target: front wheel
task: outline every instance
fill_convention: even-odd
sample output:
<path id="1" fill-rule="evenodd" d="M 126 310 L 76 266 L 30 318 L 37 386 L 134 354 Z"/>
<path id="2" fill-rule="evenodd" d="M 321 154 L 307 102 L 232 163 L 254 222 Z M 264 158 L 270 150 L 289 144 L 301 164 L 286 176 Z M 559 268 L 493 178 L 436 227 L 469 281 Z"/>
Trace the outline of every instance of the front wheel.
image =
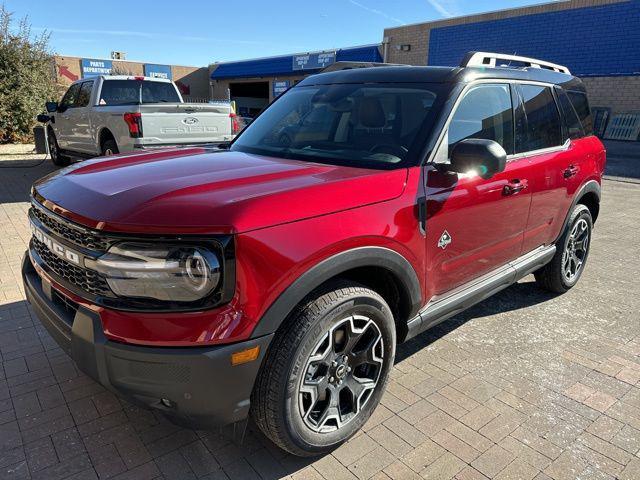
<path id="1" fill-rule="evenodd" d="M 384 391 L 395 354 L 396 335 L 393 316 L 389 307 L 382 297 L 370 289 L 354 284 L 336 284 L 313 296 L 290 316 L 274 339 L 261 370 L 252 398 L 252 414 L 259 428 L 278 446 L 298 456 L 311 456 L 325 453 L 339 446 L 359 430 L 377 406 Z"/>
<path id="2" fill-rule="evenodd" d="M 576 284 L 584 270 L 589 252 L 593 222 L 589 209 L 584 205 L 578 204 L 571 213 L 565 231 L 556 244 L 556 252 L 552 260 L 546 266 L 535 272 L 536 282 L 544 289 L 557 293 L 564 293 Z"/>
<path id="3" fill-rule="evenodd" d="M 61 167 L 69 165 L 71 161 L 70 157 L 62 155 L 53 130 L 50 127 L 47 133 L 47 140 L 49 151 L 50 156 L 53 164 Z"/>

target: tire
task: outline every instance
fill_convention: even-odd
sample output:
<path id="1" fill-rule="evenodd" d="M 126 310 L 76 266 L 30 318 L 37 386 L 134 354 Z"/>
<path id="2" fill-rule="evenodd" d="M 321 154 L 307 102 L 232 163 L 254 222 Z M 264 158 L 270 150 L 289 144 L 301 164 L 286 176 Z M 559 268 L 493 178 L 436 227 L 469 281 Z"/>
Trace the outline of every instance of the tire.
<path id="1" fill-rule="evenodd" d="M 263 433 L 281 448 L 297 456 L 313 456 L 326 453 L 341 445 L 358 431 L 376 408 L 384 391 L 395 356 L 396 333 L 393 315 L 385 300 L 374 291 L 353 283 L 334 283 L 310 296 L 285 321 L 274 339 L 263 364 L 252 397 L 252 416 Z M 334 398 L 342 412 L 336 416 L 337 411 L 329 408 L 333 403 Z M 317 387 L 310 387 L 312 380 L 317 382 Z"/>
<path id="2" fill-rule="evenodd" d="M 70 157 L 62 155 L 59 148 L 56 137 L 52 129 L 50 127 L 47 131 L 47 140 L 49 149 L 49 153 L 53 164 L 60 167 L 68 166 L 71 162 Z"/>
<path id="3" fill-rule="evenodd" d="M 101 155 L 104 156 L 108 156 L 115 155 L 119 153 L 118 147 L 114 139 L 107 139 L 102 143 L 101 148 Z"/>
<path id="4" fill-rule="evenodd" d="M 588 256 L 593 226 L 592 215 L 585 205 L 577 204 L 571 213 L 564 232 L 556 243 L 556 253 L 550 262 L 534 274 L 537 283 L 542 288 L 555 293 L 564 293 L 575 286 L 584 270 Z"/>

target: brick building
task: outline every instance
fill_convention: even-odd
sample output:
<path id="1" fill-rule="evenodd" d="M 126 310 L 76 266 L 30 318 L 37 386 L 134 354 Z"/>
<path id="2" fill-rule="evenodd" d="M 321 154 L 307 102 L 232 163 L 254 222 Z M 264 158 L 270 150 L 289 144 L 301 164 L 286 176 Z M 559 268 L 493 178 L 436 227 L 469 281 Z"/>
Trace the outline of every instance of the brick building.
<path id="1" fill-rule="evenodd" d="M 158 76 L 171 79 L 178 85 L 186 101 L 205 101 L 209 99 L 209 70 L 205 67 L 199 67 L 172 65 L 161 65 L 134 61 L 98 59 L 55 55 L 54 60 L 54 66 L 57 84 L 65 87 L 79 78 L 95 75 L 117 73 L 136 75 Z"/>
<path id="2" fill-rule="evenodd" d="M 572 73 L 582 78 L 589 92 L 592 106 L 610 108 L 612 113 L 640 111 L 640 0 L 570 0 L 564 1 L 384 29 L 383 46 L 387 62 L 417 65 L 434 65 L 457 66 L 468 51 L 491 51 L 538 58 L 569 66 Z"/>

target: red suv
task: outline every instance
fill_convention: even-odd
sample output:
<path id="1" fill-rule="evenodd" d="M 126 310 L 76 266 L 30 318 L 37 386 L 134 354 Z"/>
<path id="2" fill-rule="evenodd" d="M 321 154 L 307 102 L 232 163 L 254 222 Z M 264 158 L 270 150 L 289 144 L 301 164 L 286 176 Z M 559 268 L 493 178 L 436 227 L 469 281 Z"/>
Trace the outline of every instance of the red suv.
<path id="1" fill-rule="evenodd" d="M 574 286 L 585 268 L 594 220 L 598 217 L 605 150 L 593 133 L 584 85 L 564 67 L 532 59 L 476 52 L 458 68 L 392 66 L 338 71 L 309 77 L 284 94 L 239 135 L 227 150 L 179 149 L 99 159 L 73 165 L 35 183 L 29 215 L 33 236 L 22 267 L 27 297 L 46 328 L 86 374 L 128 400 L 160 410 L 177 421 L 200 428 L 237 423 L 245 426 L 248 414 L 277 445 L 299 456 L 326 452 L 348 439 L 367 421 L 384 392 L 397 345 L 533 272 L 539 285 L 559 294 Z"/>

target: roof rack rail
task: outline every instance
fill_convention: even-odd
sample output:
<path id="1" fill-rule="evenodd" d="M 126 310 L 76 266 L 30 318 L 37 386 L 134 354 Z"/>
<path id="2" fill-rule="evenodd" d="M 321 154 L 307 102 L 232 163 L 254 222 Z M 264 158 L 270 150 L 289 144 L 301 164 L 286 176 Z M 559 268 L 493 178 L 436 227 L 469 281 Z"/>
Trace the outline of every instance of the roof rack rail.
<path id="1" fill-rule="evenodd" d="M 568 67 L 532 58 L 513 55 L 487 52 L 469 52 L 465 57 L 461 63 L 460 67 L 496 67 L 499 60 L 513 61 L 525 64 L 528 67 L 546 69 L 566 74 L 570 74 Z"/>

